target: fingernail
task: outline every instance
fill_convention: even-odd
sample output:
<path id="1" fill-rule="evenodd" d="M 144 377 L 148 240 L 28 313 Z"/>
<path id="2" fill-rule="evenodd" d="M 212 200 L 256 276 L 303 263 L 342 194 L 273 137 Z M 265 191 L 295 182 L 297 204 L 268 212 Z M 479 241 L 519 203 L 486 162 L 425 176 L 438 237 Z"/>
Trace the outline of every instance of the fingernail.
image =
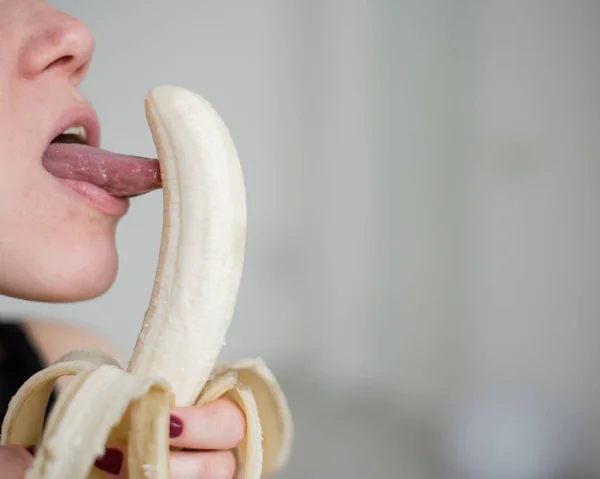
<path id="1" fill-rule="evenodd" d="M 37 446 L 33 445 L 34 446 L 30 446 L 26 447 L 26 450 L 33 456 L 35 456 L 37 450 Z"/>
<path id="2" fill-rule="evenodd" d="M 95 465 L 98 468 L 104 471 L 115 475 L 119 473 L 122 467 L 124 457 L 122 452 L 118 450 L 114 449 L 106 449 L 104 455 L 96 460 Z"/>
<path id="3" fill-rule="evenodd" d="M 182 434 L 183 430 L 183 423 L 181 419 L 173 415 L 170 416 L 169 432 L 169 436 L 170 438 L 174 438 L 178 437 Z"/>

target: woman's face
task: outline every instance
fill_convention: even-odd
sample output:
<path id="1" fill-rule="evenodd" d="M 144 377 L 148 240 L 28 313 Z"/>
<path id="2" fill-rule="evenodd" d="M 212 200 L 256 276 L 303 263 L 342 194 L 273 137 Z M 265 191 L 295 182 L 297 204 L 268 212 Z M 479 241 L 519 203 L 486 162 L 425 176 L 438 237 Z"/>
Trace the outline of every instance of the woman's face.
<path id="1" fill-rule="evenodd" d="M 115 245 L 115 231 L 117 223 L 127 209 L 127 199 L 115 201 L 106 208 L 94 199 L 95 190 L 86 189 L 84 184 L 60 180 L 48 172 L 41 161 L 51 141 L 68 126 L 85 126 L 88 143 L 97 146 L 99 132 L 94 111 L 79 93 L 78 86 L 88 69 L 93 51 L 93 39 L 91 33 L 82 23 L 38 0 L 0 0 L 0 294 L 38 301 L 73 301 L 89 299 L 105 292 L 113 282 L 117 271 L 117 255 Z"/>

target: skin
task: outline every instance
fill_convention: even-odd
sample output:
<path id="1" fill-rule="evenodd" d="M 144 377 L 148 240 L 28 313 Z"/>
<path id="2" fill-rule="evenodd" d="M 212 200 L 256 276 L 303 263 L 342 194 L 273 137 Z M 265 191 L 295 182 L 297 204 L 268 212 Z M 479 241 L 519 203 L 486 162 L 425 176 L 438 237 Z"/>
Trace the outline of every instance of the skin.
<path id="1" fill-rule="evenodd" d="M 2 229 L 0 240 L 0 294 L 33 301 L 68 302 L 87 300 L 104 294 L 114 282 L 118 265 L 115 234 L 120 217 L 103 214 L 46 171 L 41 164 L 41 156 L 51 138 L 57 120 L 67 107 L 87 105 L 78 88 L 90 65 L 94 47 L 93 37 L 85 25 L 39 0 L 0 0 L 0 177 L 0 222 Z M 222 399 L 206 407 L 175 409 L 172 413 L 183 421 L 183 432 L 171 445 L 186 448 L 184 452 L 172 452 L 171 459 L 172 478 L 176 479 L 193 478 L 234 478 L 235 461 L 231 450 L 239 444 L 245 432 L 245 420 L 242 412 L 229 401 Z M 22 325 L 47 365 L 66 352 L 80 347 L 94 347 L 119 356 L 105 341 L 81 329 L 51 322 L 28 319 Z M 6 479 L 21 479 L 34 457 L 22 448 L 4 447 L 0 449 L 0 469 Z M 119 476 L 108 477 L 127 477 L 123 469 Z"/>

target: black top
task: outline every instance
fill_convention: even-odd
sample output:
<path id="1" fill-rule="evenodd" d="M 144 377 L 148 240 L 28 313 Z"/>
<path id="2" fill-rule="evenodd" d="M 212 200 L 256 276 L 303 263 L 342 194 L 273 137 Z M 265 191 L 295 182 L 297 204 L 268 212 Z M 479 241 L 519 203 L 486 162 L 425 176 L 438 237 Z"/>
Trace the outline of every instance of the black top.
<path id="1" fill-rule="evenodd" d="M 10 400 L 17 392 L 20 387 L 33 375 L 45 367 L 39 353 L 35 348 L 19 323 L 15 321 L 0 322 L 0 420 L 5 417 Z M 55 395 L 53 391 L 48 404 L 47 414 L 55 400 Z"/>

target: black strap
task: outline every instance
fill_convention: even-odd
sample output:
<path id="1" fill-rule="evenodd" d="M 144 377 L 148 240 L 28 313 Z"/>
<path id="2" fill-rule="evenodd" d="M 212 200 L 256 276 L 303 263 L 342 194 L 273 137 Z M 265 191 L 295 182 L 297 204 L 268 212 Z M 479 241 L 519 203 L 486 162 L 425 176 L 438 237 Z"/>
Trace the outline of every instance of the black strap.
<path id="1" fill-rule="evenodd" d="M 2 321 L 0 327 L 0 418 L 4 417 L 11 399 L 26 380 L 45 367 L 39 354 L 18 321 Z M 49 400 L 46 415 L 48 414 L 55 400 L 54 391 Z"/>

